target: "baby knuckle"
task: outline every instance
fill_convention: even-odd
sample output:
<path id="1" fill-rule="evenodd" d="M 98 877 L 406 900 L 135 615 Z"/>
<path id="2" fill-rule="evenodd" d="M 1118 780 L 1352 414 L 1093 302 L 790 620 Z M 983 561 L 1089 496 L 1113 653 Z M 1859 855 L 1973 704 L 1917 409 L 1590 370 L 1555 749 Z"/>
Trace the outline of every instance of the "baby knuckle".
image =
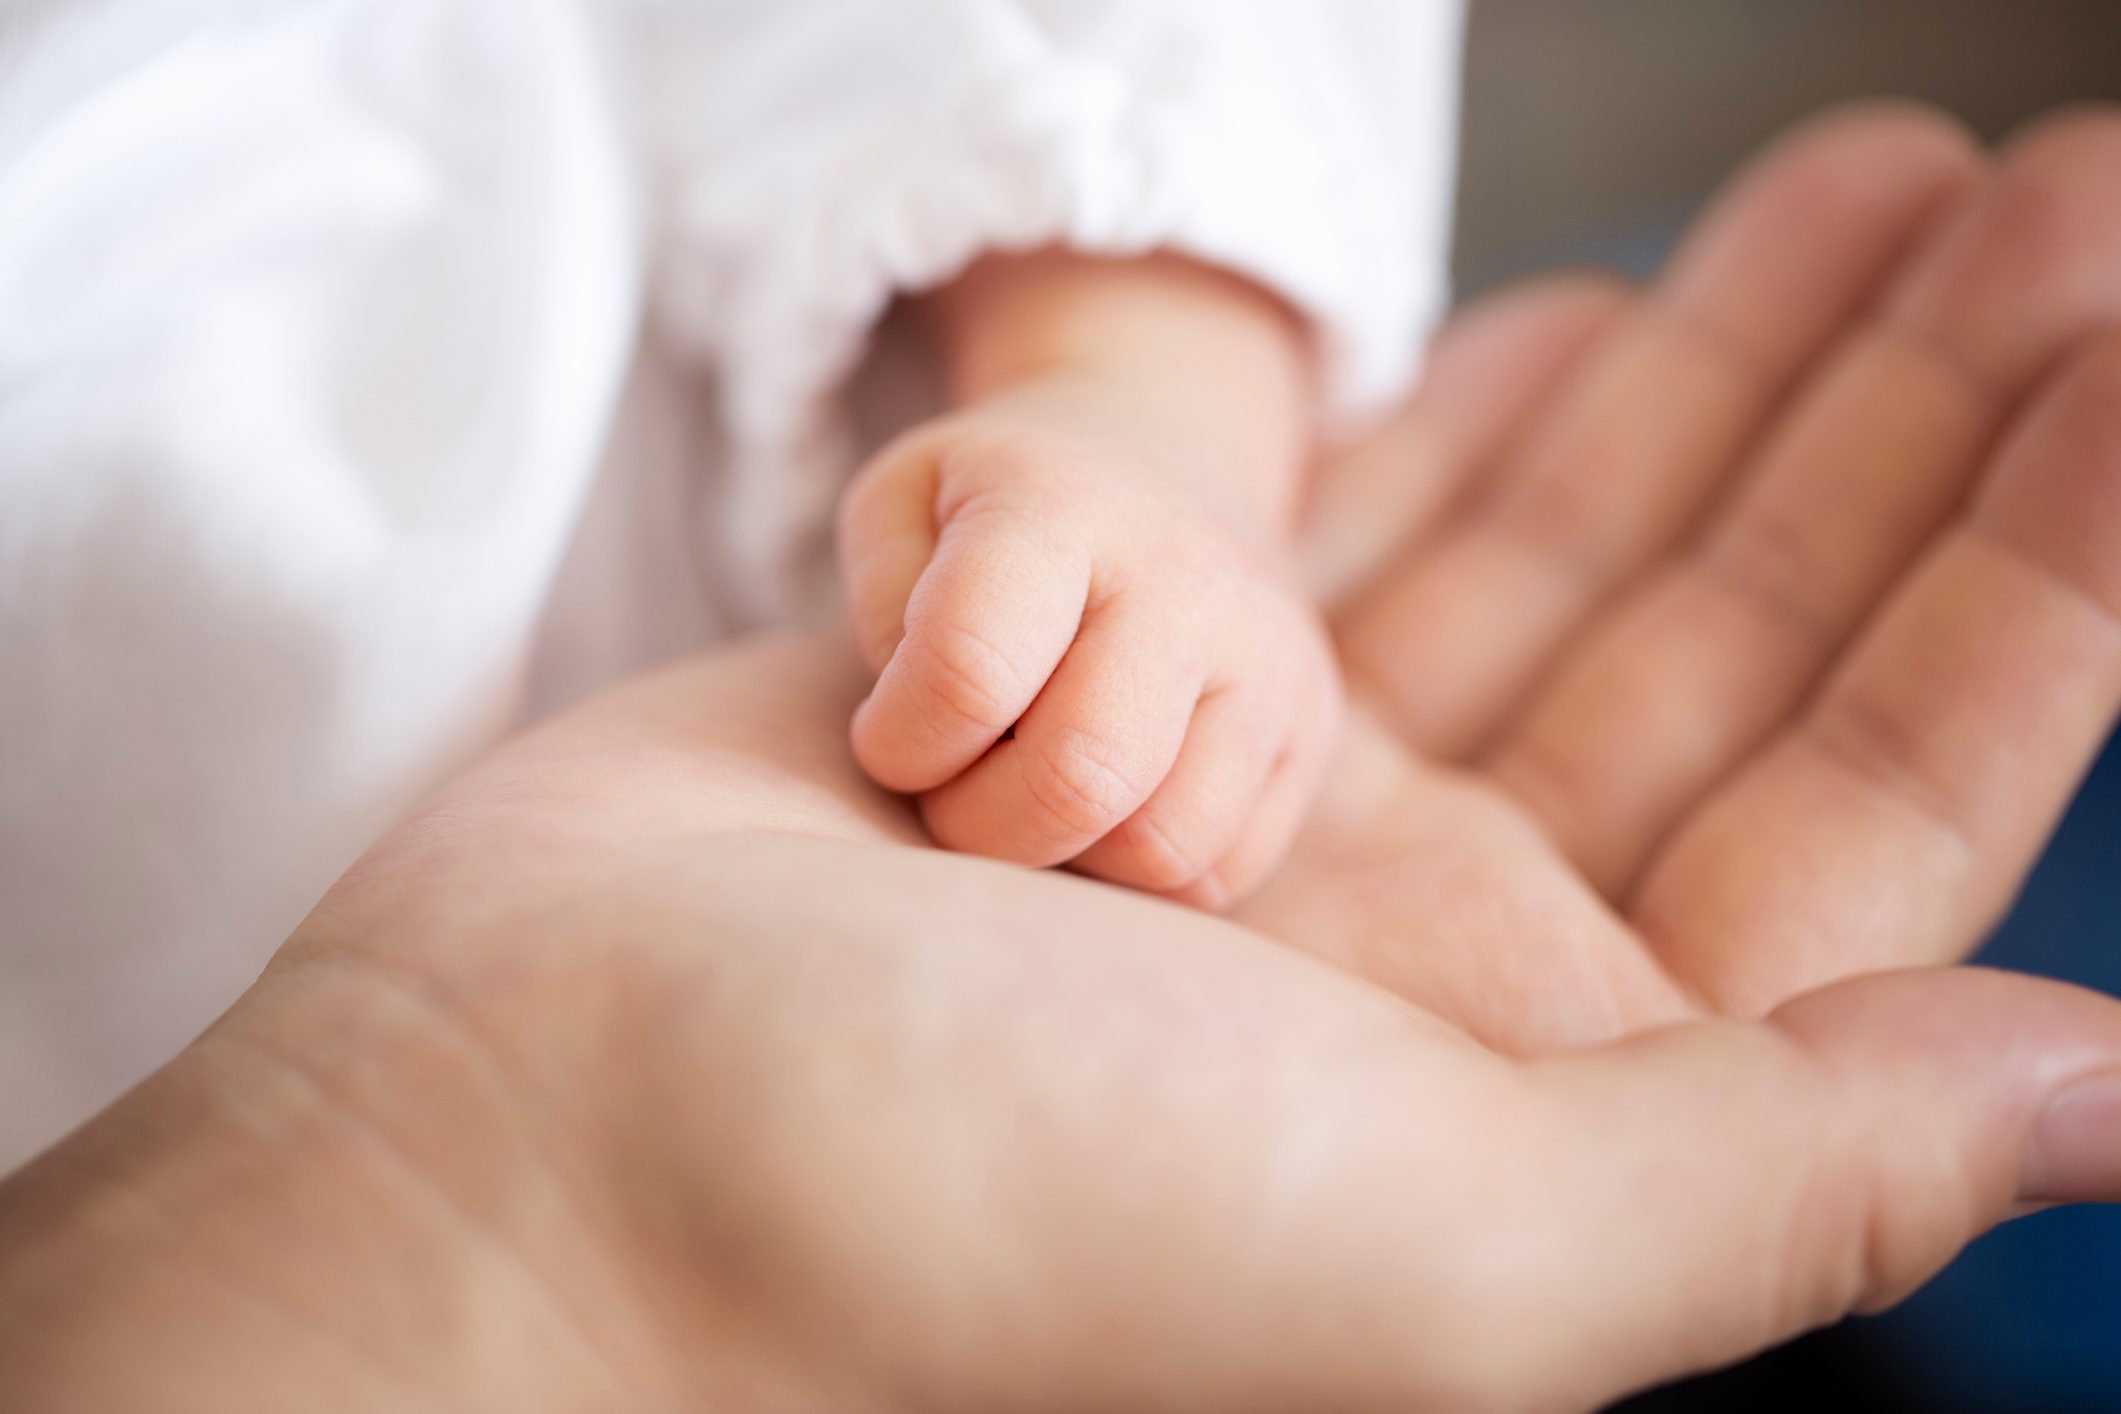
<path id="1" fill-rule="evenodd" d="M 1213 863 L 1194 841 L 1188 840 L 1147 808 L 1124 822 L 1119 828 L 1117 844 L 1142 887 L 1160 891 L 1178 890 L 1206 876 Z"/>
<path id="2" fill-rule="evenodd" d="M 927 633 L 919 657 L 919 682 L 926 702 L 949 725 L 972 725 L 997 734 L 1014 722 L 1024 678 L 1006 653 L 979 634 L 959 625 L 943 625 Z"/>
<path id="3" fill-rule="evenodd" d="M 1122 818 L 1137 791 L 1109 745 L 1093 734 L 1081 731 L 1060 732 L 1038 750 L 1025 779 L 1034 826 L 1058 841 L 1069 842 L 1100 837 Z"/>

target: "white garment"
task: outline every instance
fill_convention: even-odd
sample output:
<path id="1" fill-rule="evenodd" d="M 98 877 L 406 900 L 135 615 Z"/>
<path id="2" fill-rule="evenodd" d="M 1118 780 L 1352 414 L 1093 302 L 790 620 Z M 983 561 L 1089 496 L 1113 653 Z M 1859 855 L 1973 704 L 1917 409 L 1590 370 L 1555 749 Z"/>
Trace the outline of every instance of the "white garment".
<path id="1" fill-rule="evenodd" d="M 1395 394 L 1441 301 L 1455 102 L 1457 0 L 0 0 L 0 1172 L 133 1083 L 227 1005 L 332 878 L 423 791 L 530 711 L 741 625 L 812 609 L 827 598 L 825 514 L 856 452 L 841 393 L 893 295 L 944 281 L 978 250 L 1062 242 L 1110 254 L 1168 246 L 1258 277 L 1314 320 L 1329 351 L 1333 400 L 1354 414 Z"/>

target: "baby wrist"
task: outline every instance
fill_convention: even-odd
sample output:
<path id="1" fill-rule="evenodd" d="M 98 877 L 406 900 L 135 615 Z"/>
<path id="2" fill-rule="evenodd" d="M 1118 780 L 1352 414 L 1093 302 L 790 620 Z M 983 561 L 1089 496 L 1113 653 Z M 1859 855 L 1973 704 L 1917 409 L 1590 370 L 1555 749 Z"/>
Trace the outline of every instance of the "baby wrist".
<path id="1" fill-rule="evenodd" d="M 1291 531 L 1301 475 L 1314 440 L 1317 394 L 1312 355 L 1299 319 L 1270 294 L 1237 276 L 1168 253 L 1115 261 L 1050 251 L 985 259 L 926 302 L 954 402 L 961 409 L 1038 385 L 1101 389 L 1162 447 L 1185 473 L 1208 483 L 1186 489 L 1204 496 L 1249 539 L 1285 540 Z"/>

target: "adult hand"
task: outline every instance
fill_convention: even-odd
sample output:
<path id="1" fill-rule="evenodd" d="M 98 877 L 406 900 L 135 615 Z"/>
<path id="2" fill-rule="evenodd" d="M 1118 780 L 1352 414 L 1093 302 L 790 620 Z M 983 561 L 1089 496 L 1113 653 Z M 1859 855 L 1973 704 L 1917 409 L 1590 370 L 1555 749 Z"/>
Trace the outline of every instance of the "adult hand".
<path id="1" fill-rule="evenodd" d="M 1424 920 L 1418 942 L 1393 933 L 1390 910 L 1372 910 L 1359 965 L 1512 1050 L 1599 1039 L 1690 1009 L 1751 1016 L 1837 977 L 1962 958 L 2004 908 L 2113 722 L 2121 676 L 2121 115 L 2095 109 L 2046 120 L 1990 159 L 1920 110 L 1873 106 L 1814 123 L 1767 154 L 1703 220 L 1656 285 L 1637 294 L 1586 276 L 1542 282 L 1487 302 L 1443 336 L 1422 394 L 1397 424 L 1350 459 L 1318 508 L 1320 562 L 1342 574 L 1342 659 L 1358 693 L 1409 747 L 1406 770 L 1371 767 L 1371 809 L 1337 814 L 1342 846 L 1405 860 L 1397 906 Z M 1294 916 L 1336 892 L 1308 873 L 1283 878 L 1291 907 L 1265 909 L 1286 930 L 1346 938 L 1364 927 Z M 1464 892 L 1515 897 L 1509 917 L 1461 903 Z M 1333 856 L 1314 834 L 1311 868 Z"/>
<path id="2" fill-rule="evenodd" d="M 1946 478 L 1922 460 L 1905 478 L 1879 474 L 1945 437 L 1889 381 L 1833 392 L 1864 366 L 1866 337 L 1814 333 L 1777 368 L 1765 353 L 1657 357 L 1659 340 L 1739 336 L 1685 291 L 1755 290 L 1762 310 L 1791 315 L 1901 195 L 1932 220 L 1873 243 L 1867 293 L 1889 270 L 1953 312 L 1901 348 L 2003 385 L 1967 349 L 2026 348 L 2111 307 L 2112 278 L 2084 253 L 2121 231 L 2110 120 L 2074 120 L 2022 142 L 1999 176 L 1929 119 L 1845 117 L 1783 153 L 1736 196 L 1660 288 L 1619 314 L 1605 295 L 1525 296 L 1472 323 L 1442 353 L 1431 393 L 1397 432 L 1437 468 L 1492 463 L 1487 428 L 1542 428 L 1474 506 L 1574 490 L 1556 531 L 1724 477 L 1742 444 L 1770 466 L 1793 431 L 1689 430 L 1757 374 L 1782 427 L 1815 429 L 1796 472 L 1860 458 L 1873 472 L 1825 513 L 1798 497 L 1791 543 L 1809 555 L 1869 554 L 1901 526 L 1878 588 L 1761 727 L 1681 734 L 1667 718 L 1620 730 L 1591 757 L 1634 749 L 1642 778 L 1669 781 L 1703 735 L 1737 742 L 1618 868 L 1618 811 L 1578 834 L 1506 750 L 1610 658 L 1717 667 L 1739 629 L 1666 642 L 1638 589 L 1609 612 L 1590 591 L 1622 580 L 1696 517 L 1608 579 L 1570 556 L 1553 584 L 1534 553 L 1453 549 L 1487 534 L 1470 508 L 1355 602 L 1347 656 L 1417 752 L 1361 725 L 1297 859 L 1242 921 L 1221 921 L 1094 883 L 915 848 L 903 805 L 867 790 L 840 744 L 861 685 L 845 649 L 767 642 L 643 681 L 531 734 L 383 842 L 323 903 L 251 995 L 170 1069 L 0 1191 L 0 1403 L 58 1409 L 301 1402 L 305 1407 L 1576 1408 L 1893 1298 L 1986 1225 L 2031 1201 L 2121 1195 L 2121 1006 L 2052 984 L 1960 970 L 1834 980 L 1962 950 L 2009 887 L 2121 695 L 2121 355 L 2095 344 L 1968 444 L 1926 522 L 1885 489 Z M 1432 646 L 1520 643 L 1514 678 Z M 1762 471 L 1724 503 L 1735 514 L 1782 482 Z M 1521 563 L 1538 596 L 1506 594 L 1503 566 Z"/>

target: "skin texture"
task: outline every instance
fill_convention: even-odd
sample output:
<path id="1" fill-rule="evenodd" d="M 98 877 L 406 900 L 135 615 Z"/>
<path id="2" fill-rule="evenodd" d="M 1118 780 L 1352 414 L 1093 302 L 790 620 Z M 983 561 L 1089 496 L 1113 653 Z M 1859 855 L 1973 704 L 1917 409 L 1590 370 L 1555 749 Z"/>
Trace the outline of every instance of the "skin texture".
<path id="1" fill-rule="evenodd" d="M 1372 458 L 1396 447 L 1403 538 L 1376 536 L 1339 624 L 1359 707 L 1289 862 L 1228 920 L 1092 881 L 925 849 L 913 809 L 865 780 L 842 730 L 868 679 L 851 650 L 829 639 L 762 640 L 628 684 L 499 751 L 385 840 L 332 892 L 241 1004 L 172 1066 L 0 1191 L 0 1406 L 32 1408 L 739 1408 L 763 1410 L 1579 1409 L 1904 1294 L 1988 1225 L 2040 1201 L 2121 1198 L 2121 1004 L 2058 985 L 1955 967 L 2021 874 L 2121 701 L 2121 366 L 2109 251 L 2121 238 L 2121 119 L 2067 114 L 1986 158 L 1931 115 L 1877 107 L 1826 119 L 1763 160 L 1709 220 L 1711 238 L 1806 257 L 1902 217 L 1879 190 L 1927 163 L 1944 195 L 1841 318 L 1792 375 L 1716 406 L 1773 408 L 1748 435 L 1701 433 L 1702 410 L 1624 376 L 1686 282 L 1729 310 L 1698 252 L 1647 293 L 1565 278 L 1500 296 L 1443 337 L 1427 389 L 1378 443 L 1345 459 L 1311 510 L 1322 532 L 1384 515 Z M 1440 556 L 1467 555 L 1556 424 L 1630 427 L 1631 456 L 1706 498 L 1678 534 L 1585 602 L 1518 693 L 1489 676 L 1509 656 L 1417 615 Z M 1712 772 L 1698 743 L 1735 737 L 1709 691 L 1731 659 L 1666 647 L 1674 621 L 1638 606 L 1762 497 L 1789 497 L 1790 552 L 1829 558 L 1891 539 L 1899 564 L 1776 717 Z M 1910 290 L 1930 292 L 1968 367 L 2073 323 L 1971 459 L 1960 495 L 1917 530 L 1781 480 L 1775 447 L 1808 425 L 1823 457 L 1910 458 L 1895 380 L 1841 403 L 1834 382 Z M 1613 741 L 1682 803 L 1619 886 L 1592 849 L 1638 820 L 1631 797 L 1584 792 L 1580 835 L 1502 762 L 1553 692 L 1603 700 L 1573 663 L 1664 661 L 1698 733 L 1650 718 Z M 1463 601 L 1499 635 L 1551 635 L 1555 597 Z M 1812 746 L 1843 698 L 1865 703 L 1869 730 Z M 1815 332 L 1827 316 L 1786 307 L 1806 284 L 1762 305 Z M 1407 692 L 1400 642 L 1440 673 Z M 1424 744 L 1439 721 L 1475 747 Z M 1479 649 L 1462 676 L 1444 645 Z"/>
<path id="2" fill-rule="evenodd" d="M 927 829 L 944 846 L 1041 867 L 1072 861 L 1085 873 L 1217 908 L 1255 886 L 1284 854 L 1325 770 L 1342 702 L 1327 634 L 1289 564 L 1295 495 L 1308 432 L 1309 374 L 1289 315 L 1256 288 L 1170 256 L 1118 263 L 1050 253 L 987 260 L 929 304 L 958 410 L 899 439 L 857 477 L 843 503 L 839 542 L 856 638 L 878 681 L 853 718 L 853 751 L 871 778 L 919 796 Z"/>

